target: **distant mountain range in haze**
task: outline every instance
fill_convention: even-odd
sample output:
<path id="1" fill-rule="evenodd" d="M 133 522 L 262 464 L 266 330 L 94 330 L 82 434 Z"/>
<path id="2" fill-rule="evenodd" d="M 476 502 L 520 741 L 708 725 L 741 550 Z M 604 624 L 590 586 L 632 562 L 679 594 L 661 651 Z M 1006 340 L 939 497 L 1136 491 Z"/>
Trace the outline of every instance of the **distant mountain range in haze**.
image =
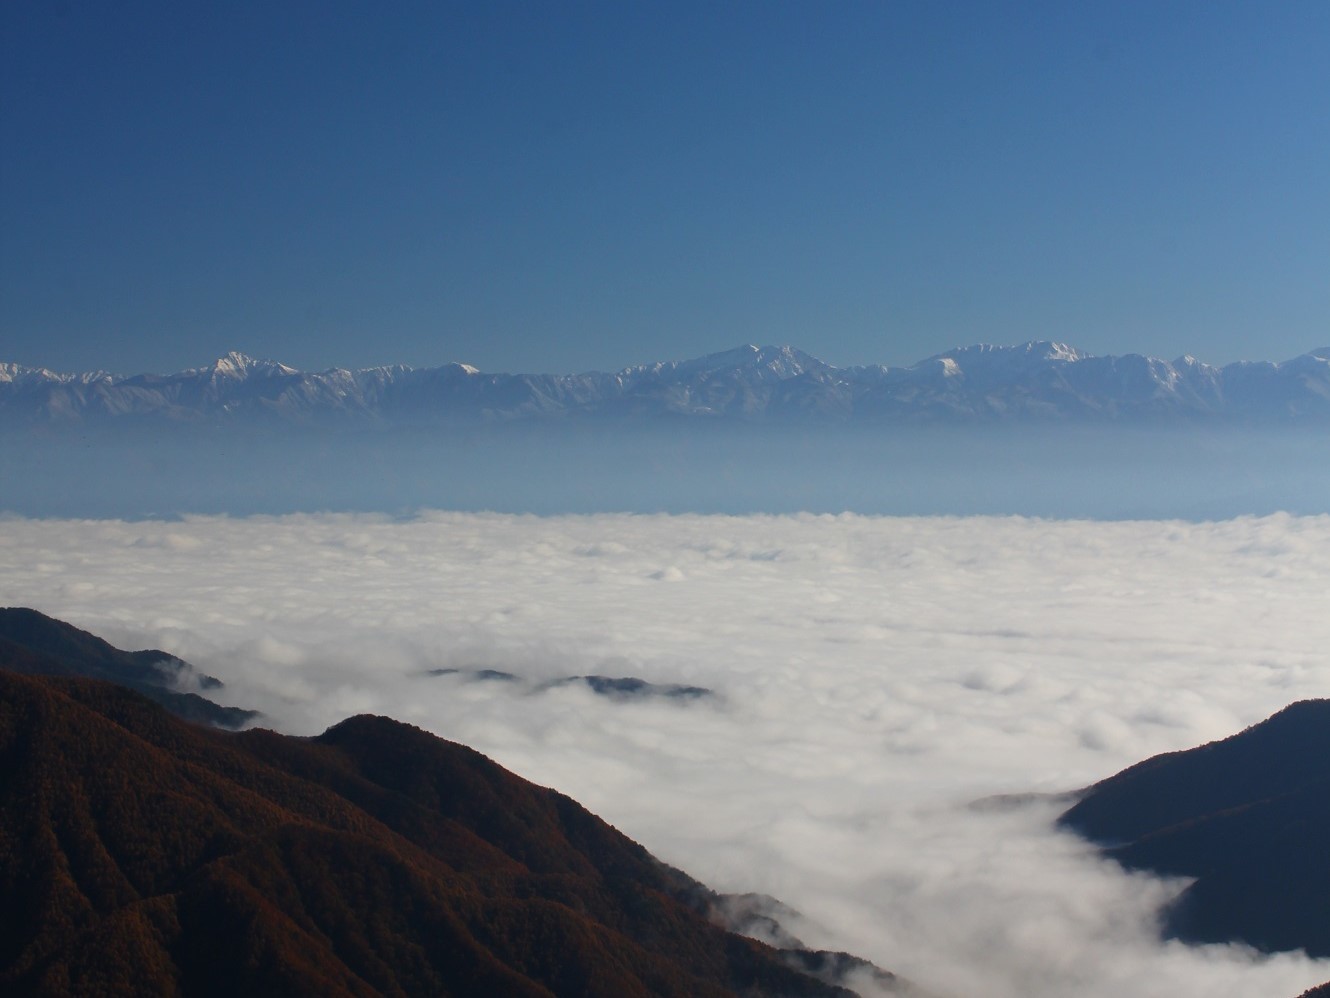
<path id="1" fill-rule="evenodd" d="M 1250 425 L 1330 423 L 1330 346 L 1281 362 L 1240 362 L 1216 368 L 1188 356 L 1169 361 L 1139 355 L 1091 356 L 1059 343 L 1040 341 L 1017 346 L 978 345 L 952 350 L 907 367 L 866 366 L 837 368 L 789 346 L 746 346 L 692 360 L 652 363 L 611 373 L 551 374 L 493 374 L 459 363 L 424 370 L 401 366 L 307 372 L 233 352 L 209 365 L 172 374 L 113 375 L 102 371 L 68 374 L 0 362 L 0 418 L 11 426 L 141 421 L 187 423 L 254 421 L 314 425 L 401 425 L 484 424 L 558 421 L 591 424 L 673 420 L 802 425 L 837 424 L 892 425 L 1024 422 L 1170 422 Z"/>

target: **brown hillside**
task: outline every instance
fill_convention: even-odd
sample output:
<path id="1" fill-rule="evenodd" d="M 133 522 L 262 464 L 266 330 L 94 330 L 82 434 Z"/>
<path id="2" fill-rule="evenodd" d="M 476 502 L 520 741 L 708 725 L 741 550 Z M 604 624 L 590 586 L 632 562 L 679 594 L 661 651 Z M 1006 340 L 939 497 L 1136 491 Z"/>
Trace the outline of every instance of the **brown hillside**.
<path id="1" fill-rule="evenodd" d="M 257 711 L 222 706 L 198 694 L 177 689 L 180 681 L 210 690 L 223 687 L 218 679 L 197 672 L 185 662 L 161 650 L 123 651 L 89 633 L 29 608 L 0 607 L 0 667 L 30 675 L 73 676 L 105 680 L 133 689 L 186 720 L 229 729 L 238 729 L 260 718 Z"/>
<path id="2" fill-rule="evenodd" d="M 711 895 L 569 799 L 520 779 L 473 751 L 381 717 L 355 717 L 310 740 L 257 731 L 230 733 L 191 726 L 130 691 L 92 680 L 22 676 L 0 671 L 0 991 L 7 994 L 228 995 L 602 995 L 847 995 L 786 966 L 777 951 L 716 928 L 699 914 Z"/>

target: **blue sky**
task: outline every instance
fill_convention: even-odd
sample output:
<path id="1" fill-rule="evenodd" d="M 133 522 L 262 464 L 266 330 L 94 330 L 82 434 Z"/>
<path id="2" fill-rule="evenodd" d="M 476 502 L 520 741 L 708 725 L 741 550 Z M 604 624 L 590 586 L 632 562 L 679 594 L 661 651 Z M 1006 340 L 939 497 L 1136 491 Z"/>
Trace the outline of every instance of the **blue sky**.
<path id="1" fill-rule="evenodd" d="M 236 348 L 306 368 L 463 360 L 487 370 L 573 371 L 692 356 L 748 342 L 794 344 L 832 363 L 909 363 L 961 343 L 1061 339 L 1093 352 L 1282 359 L 1330 341 L 1330 3 L 905 3 L 178 3 L 69 1 L 2 5 L 0 48 L 0 358 L 62 369 L 179 370 Z"/>

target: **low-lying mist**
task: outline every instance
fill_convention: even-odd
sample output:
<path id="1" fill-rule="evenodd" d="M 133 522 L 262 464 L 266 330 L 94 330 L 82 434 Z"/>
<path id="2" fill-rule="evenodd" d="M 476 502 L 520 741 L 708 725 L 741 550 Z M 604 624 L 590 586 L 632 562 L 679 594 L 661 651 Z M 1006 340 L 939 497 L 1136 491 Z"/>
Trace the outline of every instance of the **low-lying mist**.
<path id="1" fill-rule="evenodd" d="M 722 891 L 770 893 L 803 914 L 789 928 L 810 944 L 853 951 L 947 996 L 1291 996 L 1330 977 L 1330 966 L 1293 954 L 1264 958 L 1228 945 L 1198 948 L 1157 941 L 1152 913 L 1182 885 L 1122 873 L 1082 842 L 1052 830 L 1058 800 L 991 801 L 996 794 L 1061 794 L 1151 755 L 1229 735 L 1299 698 L 1329 695 L 1330 516 L 1100 522 L 997 517 L 631 515 L 553 516 L 426 512 L 412 515 L 189 516 L 165 521 L 0 519 L 0 603 L 33 606 L 126 647 L 160 647 L 227 681 L 227 702 L 261 708 L 280 730 L 309 734 L 355 712 L 385 713 L 478 748 L 522 775 L 570 794 L 666 859 Z M 711 696 L 612 698 L 562 678 L 587 674 L 710 689 Z M 557 495 L 578 485 L 544 475 L 554 462 L 533 451 L 513 475 Z M 957 482 L 987 480 L 970 467 L 936 472 Z M 795 463 L 787 481 L 827 488 Z M 344 469 L 348 477 L 381 475 L 390 464 Z"/>
<path id="2" fill-rule="evenodd" d="M 952 428 L 801 428 L 683 423 L 600 428 L 587 424 L 334 431 L 207 424 L 169 428 L 147 424 L 0 432 L 0 459 L 8 472 L 0 486 L 0 510 L 32 516 L 162 517 L 185 513 L 272 514 L 315 511 L 407 512 L 421 508 L 548 514 L 622 512 L 784 513 L 852 511 L 883 515 L 1014 514 L 1056 517 L 1217 519 L 1246 514 L 1330 512 L 1330 436 L 1301 431 L 1103 426 Z"/>

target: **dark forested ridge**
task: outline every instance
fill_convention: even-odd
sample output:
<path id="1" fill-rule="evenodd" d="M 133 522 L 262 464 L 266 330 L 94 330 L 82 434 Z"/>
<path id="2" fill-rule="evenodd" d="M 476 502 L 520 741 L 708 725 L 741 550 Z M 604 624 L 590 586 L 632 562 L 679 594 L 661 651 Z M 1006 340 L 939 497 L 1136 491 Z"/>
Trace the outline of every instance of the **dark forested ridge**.
<path id="1" fill-rule="evenodd" d="M 1330 732 L 1330 700 L 1296 702 L 1265 721 L 1227 739 L 1189 750 L 1153 757 L 1093 786 L 1061 819 L 1063 824 L 1102 844 L 1106 853 L 1130 868 L 1196 878 L 1165 914 L 1164 929 L 1171 936 L 1193 942 L 1242 941 L 1266 952 L 1305 949 L 1310 956 L 1330 957 Z M 1330 995 L 1330 984 L 1309 994 Z"/>
<path id="2" fill-rule="evenodd" d="M 185 662 L 160 650 L 121 651 L 98 637 L 29 608 L 0 608 L 0 668 L 31 675 L 78 676 L 107 680 L 138 691 L 184 719 L 226 728 L 238 728 L 260 716 L 257 711 L 222 706 L 198 694 L 175 688 L 181 681 L 194 683 L 201 689 L 219 689 L 223 683 L 213 677 L 197 673 Z"/>
<path id="3" fill-rule="evenodd" d="M 0 670 L 0 991 L 6 994 L 367 995 L 849 995 L 847 991 L 792 968 L 790 955 L 725 931 L 705 916 L 716 895 L 669 867 L 565 796 L 523 781 L 472 750 L 383 717 L 354 717 L 309 740 L 260 729 L 228 733 L 183 722 L 130 690 L 87 679 L 20 675 Z"/>

